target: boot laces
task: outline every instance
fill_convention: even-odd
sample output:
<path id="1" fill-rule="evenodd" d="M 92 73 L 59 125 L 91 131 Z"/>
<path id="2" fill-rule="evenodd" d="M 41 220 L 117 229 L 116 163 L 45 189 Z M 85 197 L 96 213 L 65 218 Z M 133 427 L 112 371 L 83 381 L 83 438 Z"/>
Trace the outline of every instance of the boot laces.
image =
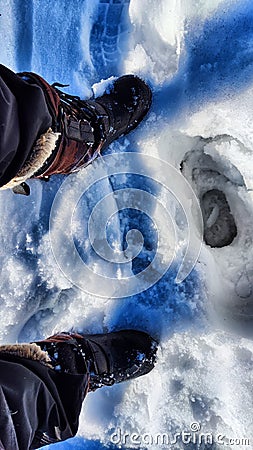
<path id="1" fill-rule="evenodd" d="M 95 105 L 93 106 L 90 102 L 83 100 L 78 96 L 69 94 L 62 91 L 57 87 L 65 87 L 69 86 L 58 83 L 53 83 L 52 86 L 59 96 L 61 101 L 61 113 L 60 122 L 64 114 L 64 113 L 75 118 L 78 122 L 83 119 L 89 121 L 94 129 L 98 132 L 100 141 L 105 140 L 106 135 L 106 131 L 104 123 L 103 118 L 107 116 L 97 112 Z"/>

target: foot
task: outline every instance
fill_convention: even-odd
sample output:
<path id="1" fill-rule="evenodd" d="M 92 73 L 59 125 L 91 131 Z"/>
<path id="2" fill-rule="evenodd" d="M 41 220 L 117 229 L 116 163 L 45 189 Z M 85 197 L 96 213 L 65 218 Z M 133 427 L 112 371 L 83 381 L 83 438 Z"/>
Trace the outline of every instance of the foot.
<path id="1" fill-rule="evenodd" d="M 90 371 L 90 390 L 94 390 L 105 385 L 110 385 L 139 377 L 148 373 L 153 369 L 155 362 L 155 358 L 157 347 L 157 343 L 150 336 L 143 332 L 131 330 L 121 330 L 123 331 L 106 334 L 94 335 L 88 335 L 84 336 L 84 344 L 83 348 L 88 352 L 91 363 Z"/>
<path id="2" fill-rule="evenodd" d="M 96 99 L 95 103 L 101 105 L 107 113 L 109 117 L 110 128 L 104 146 L 108 146 L 111 142 L 128 133 L 138 126 L 147 113 L 151 105 L 152 97 L 151 90 L 145 82 L 136 76 L 132 75 L 125 75 L 116 80 L 110 93 L 104 95 Z"/>
<path id="3" fill-rule="evenodd" d="M 102 148 L 107 147 L 111 142 L 128 133 L 132 130 L 137 127 L 147 113 L 151 105 L 152 98 L 152 94 L 150 89 L 146 83 L 138 77 L 133 75 L 126 75 L 117 79 L 114 83 L 110 92 L 106 93 L 94 100 L 82 100 L 78 97 L 63 93 L 54 86 L 61 100 L 61 106 L 64 113 L 68 118 L 70 125 L 67 124 L 65 119 L 65 134 L 75 140 L 76 127 L 74 122 L 87 121 L 90 125 L 89 135 L 87 133 L 79 133 L 80 124 L 77 128 L 78 130 L 78 139 L 80 140 L 92 143 L 94 148 L 102 142 Z"/>
<path id="4" fill-rule="evenodd" d="M 87 166 L 113 141 L 137 127 L 149 110 L 152 98 L 151 90 L 145 82 L 136 76 L 132 75 L 122 76 L 115 81 L 110 91 L 95 100 L 82 100 L 78 97 L 63 92 L 57 88 L 62 85 L 55 83 L 51 86 L 38 75 L 33 73 L 24 72 L 19 74 L 29 83 L 38 85 L 43 89 L 48 107 L 52 118 L 52 125 L 50 129 L 53 134 L 57 133 L 57 144 L 53 143 L 53 147 L 43 142 L 43 148 L 39 150 L 44 155 L 37 171 L 35 170 L 32 176 L 36 178 L 48 179 L 52 174 L 69 174 Z M 45 160 L 44 149 L 49 156 Z M 36 152 L 36 160 L 39 157 Z"/>
<path id="5" fill-rule="evenodd" d="M 124 330 L 107 334 L 87 335 L 83 335 L 72 333 L 62 333 L 54 335 L 43 341 L 36 342 L 43 350 L 48 352 L 55 370 L 74 373 L 81 373 L 87 370 L 90 374 L 90 379 L 89 390 L 93 391 L 100 387 L 110 385 L 139 377 L 148 373 L 153 369 L 155 362 L 157 347 L 157 342 L 144 332 L 132 330 Z"/>

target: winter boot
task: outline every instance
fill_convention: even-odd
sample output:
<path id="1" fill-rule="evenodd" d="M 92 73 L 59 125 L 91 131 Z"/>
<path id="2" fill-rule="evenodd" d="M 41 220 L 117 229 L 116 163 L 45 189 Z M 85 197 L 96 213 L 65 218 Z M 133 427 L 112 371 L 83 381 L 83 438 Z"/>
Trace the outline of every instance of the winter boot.
<path id="1" fill-rule="evenodd" d="M 157 347 L 157 342 L 147 334 L 143 332 L 132 330 L 124 330 L 107 334 L 87 335 L 83 335 L 72 333 L 62 333 L 54 335 L 43 341 L 36 342 L 43 351 L 47 351 L 55 370 L 73 373 L 82 373 L 89 372 L 90 376 L 89 390 L 93 391 L 102 386 L 108 386 L 144 375 L 148 373 L 153 369 L 155 362 Z"/>
<path id="2" fill-rule="evenodd" d="M 122 76 L 114 82 L 110 92 L 103 95 L 95 100 L 82 100 L 78 97 L 67 94 L 58 89 L 60 85 L 55 83 L 51 86 L 42 78 L 38 75 L 33 73 L 23 73 L 19 74 L 29 83 L 36 83 L 43 89 L 49 110 L 52 116 L 52 132 L 59 137 L 55 147 L 47 159 L 33 175 L 33 177 L 46 179 L 50 176 L 56 174 L 66 174 L 73 173 L 91 162 L 114 140 L 134 129 L 142 120 L 150 108 L 152 97 L 151 90 L 144 81 L 133 75 Z"/>
<path id="3" fill-rule="evenodd" d="M 151 105 L 152 97 L 151 91 L 147 84 L 144 81 L 137 77 L 132 75 L 127 75 L 121 77 L 114 82 L 113 87 L 111 91 L 98 98 L 93 102 L 88 100 L 87 103 L 96 110 L 99 105 L 103 107 L 109 118 L 110 127 L 105 139 L 104 147 L 108 146 L 112 141 L 118 139 L 121 135 L 125 135 L 138 126 L 147 113 Z"/>
<path id="4" fill-rule="evenodd" d="M 103 140 L 103 149 L 107 146 L 114 140 L 118 139 L 121 135 L 125 135 L 138 126 L 147 113 L 151 105 L 152 97 L 151 90 L 145 82 L 136 76 L 132 75 L 127 75 L 119 78 L 114 82 L 110 92 L 104 94 L 94 100 L 83 100 L 66 94 L 55 88 L 61 100 L 61 106 L 69 116 L 73 116 L 76 120 L 80 120 L 84 119 L 90 121 L 94 132 L 94 136 L 97 143 Z"/>
<path id="5" fill-rule="evenodd" d="M 2 75 L 14 90 L 14 100 L 18 102 L 19 118 L 15 116 L 17 126 L 21 126 L 22 131 L 16 137 L 15 152 L 8 153 L 8 149 L 1 148 L 3 154 L 7 153 L 14 162 L 7 164 L 11 166 L 1 180 L 0 189 L 13 189 L 14 192 L 29 195 L 30 189 L 26 183 L 27 179 L 36 178 L 48 179 L 51 175 L 72 173 L 92 162 L 112 141 L 134 129 L 141 121 L 149 110 L 152 96 L 149 87 L 138 77 L 131 75 L 123 76 L 115 81 L 110 91 L 95 100 L 82 100 L 78 97 L 67 94 L 58 89 L 59 84 L 49 85 L 45 79 L 32 72 L 24 72 L 16 74 L 0 65 Z M 8 109 L 12 109 L 7 101 Z M 3 162 L 5 167 L 7 162 Z"/>

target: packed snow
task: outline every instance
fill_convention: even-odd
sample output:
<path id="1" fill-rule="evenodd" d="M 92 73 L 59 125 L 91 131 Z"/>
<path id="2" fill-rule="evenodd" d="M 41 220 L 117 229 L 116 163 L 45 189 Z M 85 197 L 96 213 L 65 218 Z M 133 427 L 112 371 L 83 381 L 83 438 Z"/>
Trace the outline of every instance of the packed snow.
<path id="1" fill-rule="evenodd" d="M 80 332 L 96 333 L 129 328 L 145 330 L 160 342 L 156 367 L 150 374 L 137 380 L 99 390 L 87 396 L 81 414 L 78 436 L 54 447 L 61 449 L 79 449 L 130 448 L 145 449 L 252 448 L 253 438 L 253 245 L 252 241 L 253 201 L 252 149 L 253 145 L 253 6 L 250 0 L 77 0 L 73 2 L 62 0 L 0 0 L 1 62 L 14 70 L 38 72 L 50 82 L 69 84 L 65 91 L 85 97 L 99 96 L 112 82 L 114 78 L 126 73 L 138 74 L 150 84 L 154 95 L 151 111 L 137 130 L 113 143 L 102 158 L 86 169 L 68 177 L 54 177 L 47 183 L 35 180 L 30 181 L 31 197 L 20 196 L 7 191 L 0 191 L 1 231 L 0 239 L 1 285 L 0 338 L 2 343 L 39 339 L 56 331 L 74 329 Z M 237 236 L 229 246 L 213 248 L 202 242 L 202 225 L 198 200 L 203 192 L 216 188 L 225 193 L 237 227 Z M 118 169 L 125 163 L 125 173 Z"/>

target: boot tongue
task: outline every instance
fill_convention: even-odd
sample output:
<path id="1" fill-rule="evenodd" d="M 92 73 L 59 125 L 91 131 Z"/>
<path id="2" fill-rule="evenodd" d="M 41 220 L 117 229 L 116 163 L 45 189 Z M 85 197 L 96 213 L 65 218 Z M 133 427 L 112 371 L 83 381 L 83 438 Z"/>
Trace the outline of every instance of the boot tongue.
<path id="1" fill-rule="evenodd" d="M 91 366 L 90 370 L 95 372 L 95 374 L 100 375 L 107 373 L 110 373 L 110 363 L 106 354 L 100 345 L 90 339 L 85 339 L 85 344 L 86 350 L 84 347 L 84 350 L 87 356 L 85 357 L 91 362 Z"/>
<path id="2" fill-rule="evenodd" d="M 113 122 L 113 117 L 111 112 L 104 108 L 105 107 L 96 101 L 92 100 L 87 100 L 83 103 L 93 112 L 93 120 L 91 119 L 90 121 L 94 129 L 94 131 L 98 141 L 104 141 L 106 138 L 112 126 Z"/>

